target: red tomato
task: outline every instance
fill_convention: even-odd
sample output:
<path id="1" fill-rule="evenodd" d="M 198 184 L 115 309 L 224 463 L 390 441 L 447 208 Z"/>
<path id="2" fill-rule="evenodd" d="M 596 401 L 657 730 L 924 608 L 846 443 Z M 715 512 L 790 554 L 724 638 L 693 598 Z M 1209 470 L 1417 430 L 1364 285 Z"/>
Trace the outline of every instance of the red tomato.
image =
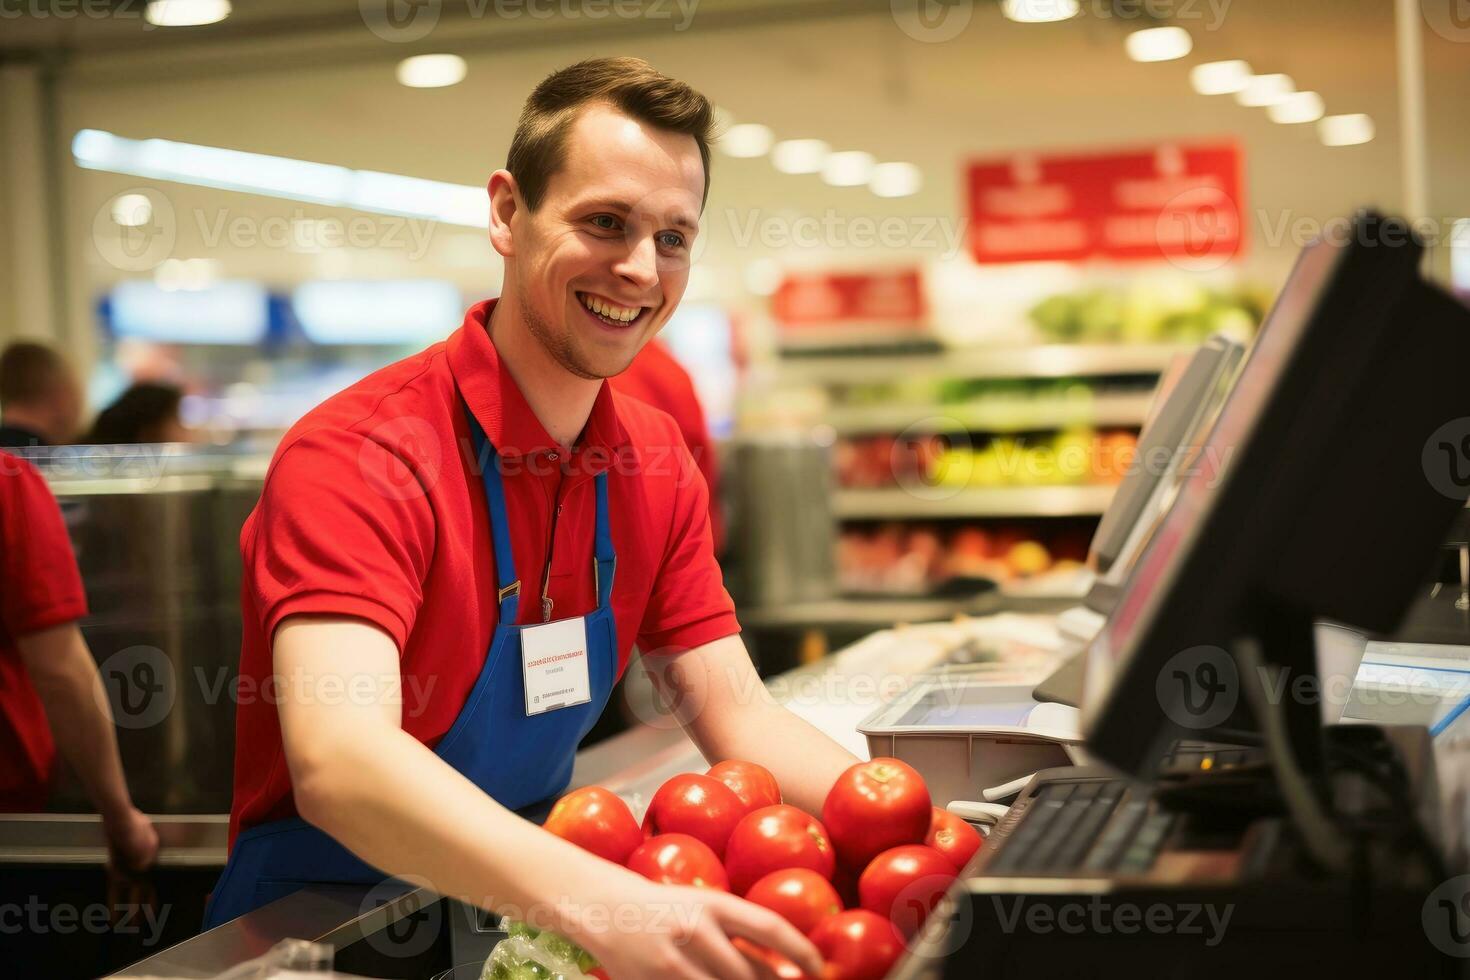
<path id="1" fill-rule="evenodd" d="M 940 852 L 924 845 L 904 845 L 881 852 L 864 871 L 859 880 L 861 907 L 891 920 L 905 936 L 912 936 L 945 892 L 957 873 L 953 865 Z"/>
<path id="2" fill-rule="evenodd" d="M 731 834 L 724 859 L 734 892 L 742 895 L 761 878 L 773 871 L 796 867 L 808 868 L 829 879 L 835 868 L 835 856 L 825 828 L 815 818 L 793 806 L 779 804 L 756 810 L 742 819 Z"/>
<path id="3" fill-rule="evenodd" d="M 929 793 L 920 774 L 903 762 L 890 758 L 878 758 L 851 767 L 839 777 L 823 803 L 822 821 L 831 833 L 839 859 L 853 869 L 863 868 L 880 852 L 899 845 L 922 843 L 929 829 L 932 809 Z"/>
<path id="4" fill-rule="evenodd" d="M 627 868 L 659 883 L 686 885 L 729 891 L 729 880 L 715 853 L 700 840 L 685 834 L 671 833 L 654 836 L 638 846 L 628 858 Z"/>
<path id="5" fill-rule="evenodd" d="M 883 980 L 904 951 L 904 939 L 888 919 L 863 909 L 855 909 L 841 912 L 825 919 L 808 936 L 823 957 L 825 964 L 823 980 Z"/>
<path id="6" fill-rule="evenodd" d="M 829 881 L 816 872 L 806 868 L 788 868 L 769 873 L 757 881 L 745 894 L 746 900 L 777 912 L 804 934 L 809 933 L 821 920 L 842 910 L 843 906 L 840 898 Z"/>
<path id="7" fill-rule="evenodd" d="M 769 972 L 761 976 L 770 975 L 780 980 L 810 980 L 809 976 L 797 964 L 778 952 L 756 944 L 742 937 L 731 937 L 731 944 L 746 957 Z"/>
<path id="8" fill-rule="evenodd" d="M 646 812 L 642 827 L 645 838 L 666 833 L 686 833 L 704 842 L 718 857 L 723 858 L 727 841 L 735 826 L 745 814 L 744 806 L 734 792 L 718 780 L 702 774 L 679 774 L 667 780 L 655 794 Z"/>
<path id="9" fill-rule="evenodd" d="M 546 830 L 606 859 L 621 865 L 645 838 L 629 807 L 612 792 L 597 786 L 587 786 L 567 794 L 556 802 L 544 824 Z"/>
<path id="10" fill-rule="evenodd" d="M 781 804 L 782 798 L 776 779 L 767 769 L 755 763 L 736 760 L 727 760 L 717 764 L 708 771 L 707 775 L 720 781 L 732 790 L 745 806 L 747 813 L 766 806 Z"/>
<path id="11" fill-rule="evenodd" d="M 923 843 L 933 848 L 950 860 L 957 870 L 963 870 L 982 844 L 982 837 L 967 821 L 945 809 L 934 807 L 932 811 L 931 827 Z"/>

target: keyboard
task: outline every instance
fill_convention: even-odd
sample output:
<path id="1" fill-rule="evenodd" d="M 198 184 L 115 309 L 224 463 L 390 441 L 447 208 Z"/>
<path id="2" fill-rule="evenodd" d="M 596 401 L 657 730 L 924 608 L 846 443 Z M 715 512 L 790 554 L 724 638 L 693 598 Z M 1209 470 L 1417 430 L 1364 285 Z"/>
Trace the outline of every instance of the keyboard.
<path id="1" fill-rule="evenodd" d="M 1082 778 L 1050 780 L 1037 787 L 1033 794 L 1018 801 L 987 839 L 986 847 L 995 851 L 980 873 L 988 875 L 1106 875 L 1146 873 L 1166 843 L 1177 817 L 1159 808 L 1145 787 L 1120 779 Z"/>

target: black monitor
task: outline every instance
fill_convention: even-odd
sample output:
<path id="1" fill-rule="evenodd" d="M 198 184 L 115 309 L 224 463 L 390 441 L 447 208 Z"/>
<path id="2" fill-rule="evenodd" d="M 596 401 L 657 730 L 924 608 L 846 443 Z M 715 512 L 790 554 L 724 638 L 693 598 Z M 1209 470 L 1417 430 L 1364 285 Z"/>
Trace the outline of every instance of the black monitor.
<path id="1" fill-rule="evenodd" d="M 1202 449 L 1208 460 L 1182 482 L 1175 500 L 1130 574 L 1106 625 L 1089 649 L 1083 703 L 1083 727 L 1090 753 L 1124 771 L 1147 776 L 1167 749 L 1179 739 L 1230 738 L 1256 726 L 1247 707 L 1234 653 L 1242 642 L 1252 643 L 1264 662 L 1286 668 L 1288 684 L 1315 673 L 1311 623 L 1319 617 L 1378 632 L 1393 629 L 1423 579 L 1442 538 L 1470 492 L 1470 481 L 1456 467 L 1469 466 L 1470 438 L 1456 435 L 1470 418 L 1470 388 L 1463 375 L 1470 358 L 1470 311 L 1418 275 L 1422 249 L 1402 222 L 1360 213 L 1337 240 L 1315 242 L 1302 251 Z M 1320 736 L 1318 708 L 1286 695 L 1288 735 L 1308 768 Z"/>

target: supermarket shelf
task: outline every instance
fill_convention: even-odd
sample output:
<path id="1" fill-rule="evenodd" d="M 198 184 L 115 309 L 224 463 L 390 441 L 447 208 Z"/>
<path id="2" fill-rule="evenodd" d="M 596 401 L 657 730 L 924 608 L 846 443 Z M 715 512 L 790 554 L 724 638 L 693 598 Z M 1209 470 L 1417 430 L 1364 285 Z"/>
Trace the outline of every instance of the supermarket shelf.
<path id="1" fill-rule="evenodd" d="M 946 488 L 933 488 L 925 497 L 905 489 L 856 490 L 838 490 L 834 496 L 834 513 L 840 519 L 901 519 L 912 518 L 1082 516 L 1096 516 L 1103 513 L 1115 489 L 1110 485 L 1093 486 L 1004 487 L 963 489 L 948 496 L 939 495 Z"/>
<path id="2" fill-rule="evenodd" d="M 951 378 L 1046 378 L 1161 373 L 1175 356 L 1193 350 L 1195 345 L 1164 344 L 1150 345 L 1120 344 L 1058 344 L 1017 347 L 984 347 L 955 349 L 939 354 L 903 356 L 834 356 L 784 357 L 777 361 L 780 376 L 787 381 L 815 384 L 885 382 L 927 376 Z"/>
<path id="3" fill-rule="evenodd" d="M 1075 426 L 1113 427 L 1143 425 L 1153 394 L 1146 392 L 1081 398 L 1072 397 L 1046 398 L 1005 403 L 943 404 L 883 404 L 835 407 L 827 411 L 825 420 L 841 434 L 875 433 L 1008 432 L 1057 429 Z"/>

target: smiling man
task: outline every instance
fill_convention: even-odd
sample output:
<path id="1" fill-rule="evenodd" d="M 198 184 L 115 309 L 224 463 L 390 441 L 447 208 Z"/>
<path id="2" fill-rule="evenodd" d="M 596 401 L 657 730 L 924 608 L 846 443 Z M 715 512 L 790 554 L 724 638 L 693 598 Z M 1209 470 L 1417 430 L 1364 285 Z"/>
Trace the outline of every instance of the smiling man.
<path id="1" fill-rule="evenodd" d="M 370 376 L 319 406 L 285 436 L 272 463 L 260 503 L 242 530 L 244 639 L 241 695 L 229 864 L 211 902 L 214 925 L 313 882 L 371 883 L 404 876 L 490 909 L 527 911 L 589 949 L 615 977 L 757 975 L 729 940 L 739 934 L 784 952 L 816 974 L 815 949 L 779 916 L 729 895 L 655 884 L 552 836 L 513 812 L 538 808 L 566 788 L 577 743 L 597 718 L 637 641 L 646 665 L 687 707 L 679 719 L 708 759 L 753 759 L 773 770 L 793 803 L 813 811 L 852 756 L 768 698 L 754 673 L 712 550 L 706 489 L 671 417 L 613 391 L 604 379 L 621 372 L 675 312 L 688 280 L 690 252 L 709 181 L 710 105 L 702 95 L 635 59 L 596 59 L 556 72 L 538 85 L 524 108 L 505 167 L 489 178 L 491 242 L 505 261 L 503 296 L 474 306 L 449 340 Z M 697 921 L 669 913 L 700 907 Z"/>

